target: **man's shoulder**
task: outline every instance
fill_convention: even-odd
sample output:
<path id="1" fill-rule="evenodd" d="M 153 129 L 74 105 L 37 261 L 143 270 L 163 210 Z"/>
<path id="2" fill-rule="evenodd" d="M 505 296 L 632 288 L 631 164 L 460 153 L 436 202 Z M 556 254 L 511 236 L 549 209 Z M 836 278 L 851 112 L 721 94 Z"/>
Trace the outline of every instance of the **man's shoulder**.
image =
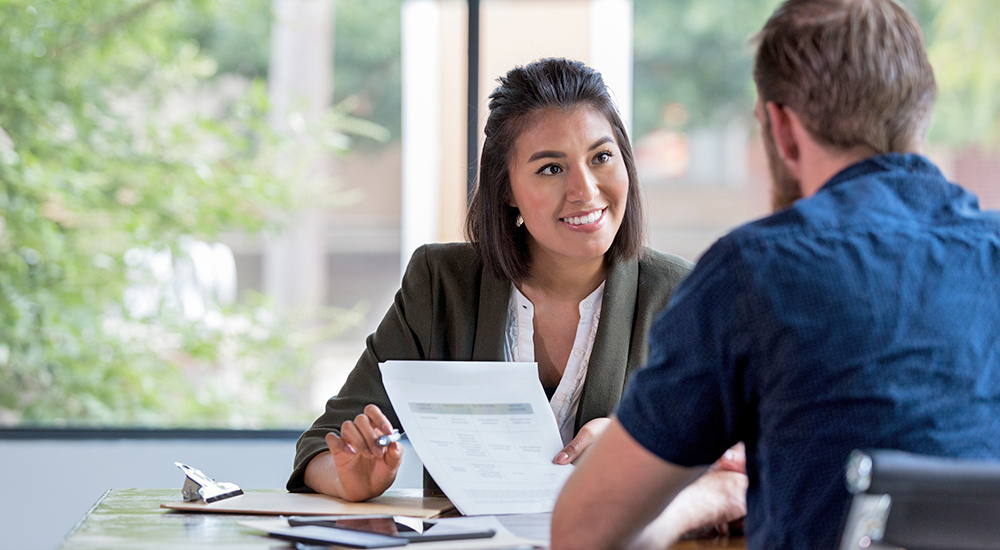
<path id="1" fill-rule="evenodd" d="M 752 256 L 757 253 L 770 254 L 779 249 L 786 242 L 802 242 L 817 238 L 844 237 L 859 226 L 869 224 L 868 215 L 857 210 L 857 203 L 840 195 L 822 192 L 814 196 L 800 199 L 789 207 L 740 225 L 714 243 L 706 254 L 733 254 Z M 866 203 L 864 209 L 878 209 L 878 204 Z"/>
<path id="2" fill-rule="evenodd" d="M 984 224 L 994 229 L 999 219 L 995 213 L 979 210 L 977 197 L 960 186 L 948 181 L 929 160 L 914 154 L 888 154 L 869 158 L 849 166 L 834 176 L 814 196 L 800 199 L 787 208 L 739 227 L 721 240 L 749 253 L 755 250 L 773 251 L 785 241 L 804 243 L 820 240 L 827 242 L 851 240 L 860 235 L 881 234 L 920 234 L 934 231 L 942 227 L 972 231 Z"/>

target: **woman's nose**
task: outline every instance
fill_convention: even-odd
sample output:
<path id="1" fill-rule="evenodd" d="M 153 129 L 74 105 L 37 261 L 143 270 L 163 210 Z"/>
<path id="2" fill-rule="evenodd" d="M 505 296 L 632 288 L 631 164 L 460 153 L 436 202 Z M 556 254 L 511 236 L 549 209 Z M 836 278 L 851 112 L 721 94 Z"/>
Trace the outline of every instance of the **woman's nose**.
<path id="1" fill-rule="evenodd" d="M 588 202 L 595 198 L 599 195 L 598 182 L 597 178 L 589 168 L 583 168 L 572 171 L 567 180 L 566 198 L 571 202 Z"/>

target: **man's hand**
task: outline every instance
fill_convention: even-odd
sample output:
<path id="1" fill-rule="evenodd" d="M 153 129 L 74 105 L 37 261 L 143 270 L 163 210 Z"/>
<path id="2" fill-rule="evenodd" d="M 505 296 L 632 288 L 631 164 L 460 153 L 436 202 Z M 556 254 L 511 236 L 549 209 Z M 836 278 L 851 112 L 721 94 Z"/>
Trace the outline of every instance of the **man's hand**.
<path id="1" fill-rule="evenodd" d="M 746 474 L 746 461 L 745 446 L 743 442 L 739 442 L 724 453 L 713 465 L 710 469 L 720 469 Z"/>
<path id="2" fill-rule="evenodd" d="M 712 529 L 719 533 L 726 533 L 730 522 L 743 518 L 746 514 L 746 491 L 748 483 L 746 474 L 720 469 L 714 469 L 707 472 L 678 494 L 664 512 L 666 516 L 674 515 L 678 537 L 691 533 Z"/>
<path id="3" fill-rule="evenodd" d="M 639 532 L 658 517 L 672 499 L 707 468 L 685 468 L 664 461 L 644 448 L 629 435 L 618 421 L 612 420 L 580 462 L 560 492 L 552 517 L 551 546 L 553 550 L 571 550 L 579 548 L 621 548 L 645 534 Z M 659 542 L 665 546 L 668 541 L 660 538 Z"/>
<path id="4" fill-rule="evenodd" d="M 659 516 L 629 545 L 629 550 L 648 549 L 660 549 L 668 547 L 675 541 L 683 537 L 710 531 L 719 534 L 728 533 L 729 523 L 743 518 L 746 514 L 746 490 L 749 482 L 745 472 L 745 452 L 743 443 L 739 443 L 727 451 L 700 477 L 681 491 Z"/>
<path id="5" fill-rule="evenodd" d="M 746 490 L 748 486 L 748 479 L 746 475 L 746 459 L 744 442 L 739 442 L 727 451 L 712 465 L 707 473 L 688 488 L 696 487 L 702 493 L 699 502 L 704 510 L 700 518 L 692 515 L 695 520 L 694 532 L 709 530 L 717 534 L 728 534 L 731 523 L 746 516 Z M 678 495 L 678 500 L 685 496 L 685 491 Z M 692 506 L 688 510 L 695 511 L 698 506 Z M 717 520 L 713 526 L 713 520 Z"/>

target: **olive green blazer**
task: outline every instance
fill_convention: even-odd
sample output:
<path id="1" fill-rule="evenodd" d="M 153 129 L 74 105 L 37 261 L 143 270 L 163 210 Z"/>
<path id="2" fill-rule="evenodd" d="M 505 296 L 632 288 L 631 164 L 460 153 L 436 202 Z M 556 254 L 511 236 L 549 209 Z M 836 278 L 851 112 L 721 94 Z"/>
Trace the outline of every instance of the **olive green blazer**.
<path id="1" fill-rule="evenodd" d="M 370 403 L 376 404 L 396 427 L 400 424 L 382 384 L 378 363 L 389 360 L 503 361 L 511 282 L 499 279 L 484 269 L 472 246 L 466 243 L 422 245 L 412 256 L 393 304 L 374 333 L 368 337 L 366 348 L 338 395 L 327 402 L 326 410 L 298 440 L 293 471 L 287 484 L 288 491 L 309 491 L 303 480 L 305 467 L 314 456 L 326 450 L 325 436 L 329 431 L 339 432 L 343 422 L 354 419 Z M 648 351 L 647 335 L 651 322 L 666 305 L 675 288 L 692 267 L 691 263 L 679 257 L 665 254 L 646 248 L 640 260 L 611 264 L 607 274 L 600 318 L 576 420 L 576 430 L 594 418 L 610 416 L 614 412 L 630 375 L 645 363 Z"/>

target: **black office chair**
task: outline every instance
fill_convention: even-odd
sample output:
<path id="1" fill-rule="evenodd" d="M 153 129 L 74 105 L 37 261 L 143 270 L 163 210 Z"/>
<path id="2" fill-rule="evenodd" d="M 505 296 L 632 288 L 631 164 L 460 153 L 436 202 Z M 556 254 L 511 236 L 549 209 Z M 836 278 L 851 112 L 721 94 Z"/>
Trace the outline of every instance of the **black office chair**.
<path id="1" fill-rule="evenodd" d="M 854 451 L 849 458 L 846 475 L 848 488 L 854 495 L 842 536 L 840 550 L 903 548 L 910 550 L 975 550 L 1000 549 L 1000 462 L 972 461 L 923 456 L 897 451 L 878 450 L 868 452 Z"/>

